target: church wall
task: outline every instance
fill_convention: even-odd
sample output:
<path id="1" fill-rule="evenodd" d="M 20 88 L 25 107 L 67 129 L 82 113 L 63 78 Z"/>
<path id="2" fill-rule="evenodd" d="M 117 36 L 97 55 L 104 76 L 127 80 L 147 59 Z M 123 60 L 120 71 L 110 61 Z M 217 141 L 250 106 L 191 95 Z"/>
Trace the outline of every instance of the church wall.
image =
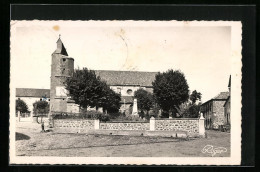
<path id="1" fill-rule="evenodd" d="M 134 96 L 134 92 L 141 88 L 145 90 L 147 89 L 146 87 L 136 86 L 129 86 L 125 85 L 127 86 L 111 86 L 109 87 L 117 93 L 121 93 L 121 96 Z M 128 89 L 130 91 L 131 89 L 132 91 L 131 93 L 129 92 L 128 93 Z"/>

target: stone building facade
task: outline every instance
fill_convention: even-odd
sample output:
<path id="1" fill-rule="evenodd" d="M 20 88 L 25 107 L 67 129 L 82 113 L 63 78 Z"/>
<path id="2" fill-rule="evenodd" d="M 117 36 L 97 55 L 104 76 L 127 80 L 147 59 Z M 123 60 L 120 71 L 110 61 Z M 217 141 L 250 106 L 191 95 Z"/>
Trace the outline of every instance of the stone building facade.
<path id="1" fill-rule="evenodd" d="M 218 95 L 211 99 L 201 105 L 201 112 L 203 113 L 205 120 L 205 128 L 210 129 L 218 129 L 220 125 L 224 125 L 225 123 L 225 118 L 224 114 L 225 108 L 224 110 L 224 105 L 229 95 L 229 92 L 222 92 L 218 94 Z"/>

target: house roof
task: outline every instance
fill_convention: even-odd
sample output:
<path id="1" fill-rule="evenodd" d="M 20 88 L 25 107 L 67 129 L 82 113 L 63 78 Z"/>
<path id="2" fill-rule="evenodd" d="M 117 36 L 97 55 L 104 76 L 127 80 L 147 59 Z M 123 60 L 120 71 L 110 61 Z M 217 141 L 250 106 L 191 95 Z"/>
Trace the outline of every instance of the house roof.
<path id="1" fill-rule="evenodd" d="M 16 97 L 43 97 L 50 98 L 50 89 L 42 89 L 26 88 L 16 88 Z"/>
<path id="2" fill-rule="evenodd" d="M 57 49 L 52 53 L 61 54 L 67 56 L 68 56 L 68 54 L 65 47 L 60 38 L 59 38 L 56 43 L 57 43 Z"/>
<path id="3" fill-rule="evenodd" d="M 216 100 L 223 99 L 227 99 L 229 95 L 229 92 L 220 92 L 220 93 L 212 99 Z"/>
<path id="4" fill-rule="evenodd" d="M 202 104 L 202 106 L 206 104 L 211 101 L 216 100 L 226 100 L 229 96 L 229 92 L 220 92 L 220 93 L 211 99 Z"/>
<path id="5" fill-rule="evenodd" d="M 94 72 L 104 80 L 106 81 L 108 85 L 136 85 L 152 87 L 152 83 L 155 79 L 155 74 L 156 76 L 157 72 L 149 72 L 131 71 L 119 71 L 101 70 L 97 70 Z"/>

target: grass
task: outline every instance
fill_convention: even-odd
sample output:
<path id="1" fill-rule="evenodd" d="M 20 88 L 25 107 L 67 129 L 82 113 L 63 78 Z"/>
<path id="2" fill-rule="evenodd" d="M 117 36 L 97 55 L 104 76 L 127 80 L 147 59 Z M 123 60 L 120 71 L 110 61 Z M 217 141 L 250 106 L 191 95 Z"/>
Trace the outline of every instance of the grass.
<path id="1" fill-rule="evenodd" d="M 226 156 L 224 157 L 230 156 L 230 135 L 231 134 L 217 131 L 207 131 L 208 138 L 197 138 L 189 140 L 189 141 L 172 138 L 152 137 L 132 136 L 98 135 L 74 134 L 63 134 L 52 132 L 41 133 L 41 126 L 38 124 L 34 124 L 27 122 L 17 124 L 16 132 L 18 136 L 16 140 L 16 154 L 19 156 L 61 156 L 68 157 L 72 156 L 91 157 L 95 156 L 98 157 L 208 157 L 213 156 L 209 153 L 202 153 L 201 151 L 205 145 L 212 145 L 215 147 L 223 147 L 227 148 L 227 152 L 223 152 L 219 154 L 214 155 L 220 157 Z"/>

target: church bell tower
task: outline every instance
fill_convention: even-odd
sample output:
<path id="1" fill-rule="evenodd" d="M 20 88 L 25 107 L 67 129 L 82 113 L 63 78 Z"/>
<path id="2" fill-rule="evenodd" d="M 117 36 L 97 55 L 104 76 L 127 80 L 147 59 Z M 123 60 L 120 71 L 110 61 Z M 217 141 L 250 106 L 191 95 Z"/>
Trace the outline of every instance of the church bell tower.
<path id="1" fill-rule="evenodd" d="M 52 53 L 51 73 L 50 100 L 50 109 L 51 113 L 58 112 L 67 112 L 68 97 L 68 93 L 66 89 L 65 88 L 65 82 L 67 78 L 72 76 L 73 75 L 74 65 L 74 59 L 70 57 L 69 57 L 64 45 L 61 40 L 59 35 L 59 39 L 56 41 L 57 46 L 56 50 Z"/>

